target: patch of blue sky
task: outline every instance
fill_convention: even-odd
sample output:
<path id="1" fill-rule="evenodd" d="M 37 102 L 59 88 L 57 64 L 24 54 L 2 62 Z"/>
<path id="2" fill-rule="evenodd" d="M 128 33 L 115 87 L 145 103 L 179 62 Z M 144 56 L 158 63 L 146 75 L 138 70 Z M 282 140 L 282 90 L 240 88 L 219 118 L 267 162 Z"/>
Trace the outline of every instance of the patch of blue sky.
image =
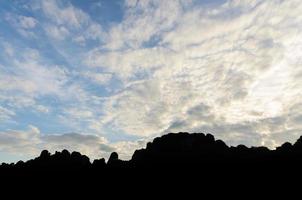
<path id="1" fill-rule="evenodd" d="M 58 103 L 60 102 L 53 101 L 48 98 L 43 97 L 36 101 L 41 105 L 46 106 L 50 108 L 49 112 L 41 112 L 37 110 L 32 107 L 27 107 L 15 109 L 16 115 L 12 116 L 2 128 L 0 125 L 0 129 L 5 130 L 8 125 L 10 129 L 17 130 L 26 130 L 28 127 L 28 125 L 33 125 L 37 127 L 45 133 L 62 133 L 70 131 L 70 127 L 68 127 L 64 124 L 60 123 L 60 118 L 59 118 L 63 104 Z M 2 101 L 0 105 L 5 105 Z"/>
<path id="2" fill-rule="evenodd" d="M 110 83 L 111 81 L 107 83 L 109 84 L 103 85 L 101 85 L 93 81 L 89 81 L 85 80 L 87 81 L 83 82 L 83 86 L 85 86 L 85 90 L 98 97 L 107 97 L 112 95 L 112 89 L 111 91 L 112 85 Z M 106 85 L 110 85 L 110 90 L 108 86 L 107 88 Z"/>
<path id="3" fill-rule="evenodd" d="M 106 137 L 108 141 L 109 142 L 111 143 L 123 141 L 136 141 L 143 138 L 143 137 L 135 135 L 134 135 L 127 133 L 120 129 L 116 129 L 115 127 L 105 126 L 103 132 L 104 132 Z"/>
<path id="4" fill-rule="evenodd" d="M 228 1 L 226 0 L 195 0 L 196 5 L 202 5 L 200 6 L 205 5 L 216 5 L 223 4 Z"/>
<path id="5" fill-rule="evenodd" d="M 4 13 L 0 13 L 0 19 L 1 17 L 0 24 L 0 37 L 5 40 L 12 42 L 20 40 L 20 35 L 17 31 L 16 33 L 16 29 L 12 27 L 12 25 L 3 18 L 5 18 L 5 14 Z"/>
<path id="6" fill-rule="evenodd" d="M 10 130 L 15 130 L 14 127 L 18 127 L 18 123 L 15 121 L 13 120 L 15 119 L 2 119 L 0 125 L 0 132 Z M 24 130 L 26 129 L 21 129 Z"/>
<path id="7" fill-rule="evenodd" d="M 26 155 L 20 155 L 19 153 L 19 155 L 11 153 L 5 152 L 1 152 L 0 150 L 0 157 L 1 159 L 0 164 L 2 163 L 1 161 L 5 161 L 5 163 L 10 163 L 15 162 L 21 160 L 28 160 L 32 158 L 32 156 Z"/>
<path id="8" fill-rule="evenodd" d="M 115 1 L 107 0 L 90 0 L 88 4 L 86 0 L 76 0 L 71 2 L 74 6 L 79 8 L 88 14 L 93 18 L 93 20 L 100 24 L 101 24 L 102 28 L 106 29 L 110 28 L 112 24 L 119 23 L 123 18 L 124 12 L 123 8 L 124 4 L 124 0 L 113 0 Z"/>
<path id="9" fill-rule="evenodd" d="M 129 133 L 124 133 L 118 132 L 120 133 L 111 133 L 107 138 L 108 141 L 113 143 L 117 142 L 126 141 L 136 141 L 140 139 L 142 139 L 142 137 L 137 136 L 133 135 L 129 135 Z"/>
<path id="10" fill-rule="evenodd" d="M 158 35 L 153 35 L 150 39 L 142 44 L 143 47 L 146 48 L 158 47 L 161 41 L 161 37 Z"/>

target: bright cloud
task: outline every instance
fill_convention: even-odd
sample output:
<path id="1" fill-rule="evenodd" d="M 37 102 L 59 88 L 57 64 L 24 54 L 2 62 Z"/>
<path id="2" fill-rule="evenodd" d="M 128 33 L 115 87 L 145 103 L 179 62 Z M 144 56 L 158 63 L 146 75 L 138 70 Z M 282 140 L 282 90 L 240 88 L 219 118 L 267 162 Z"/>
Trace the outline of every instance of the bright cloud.
<path id="1" fill-rule="evenodd" d="M 92 159 L 96 159 L 102 157 L 107 157 L 114 151 L 121 146 L 127 145 L 128 152 L 132 151 L 133 153 L 135 147 L 135 143 L 115 143 L 109 144 L 107 140 L 103 137 L 95 135 L 84 135 L 75 133 L 61 134 L 55 134 L 49 135 L 40 133 L 40 131 L 36 126 L 29 125 L 27 130 L 22 131 L 12 130 L 5 132 L 0 133 L 0 151 L 12 154 L 17 154 L 27 156 L 38 156 L 42 150 L 46 149 L 53 153 L 56 151 L 62 151 L 63 149 L 67 149 L 71 151 L 77 151 L 89 156 Z M 127 156 L 129 156 L 127 152 Z"/>
<path id="2" fill-rule="evenodd" d="M 134 134 L 154 134 L 164 131 L 177 120 L 192 122 L 189 110 L 200 104 L 206 105 L 208 109 L 199 113 L 200 119 L 191 125 L 197 127 L 204 123 L 204 117 L 202 112 L 211 112 L 214 116 L 206 123 L 229 124 L 239 124 L 251 121 L 255 122 L 285 114 L 292 103 L 300 98 L 297 85 L 289 87 L 298 83 L 298 78 L 292 76 L 299 72 L 299 53 L 293 56 L 292 52 L 294 46 L 299 44 L 299 26 L 301 19 L 297 18 L 289 20 L 288 12 L 284 12 L 284 8 L 294 8 L 299 11 L 299 2 L 290 2 L 230 1 L 216 8 L 182 9 L 179 2 L 169 4 L 176 10 L 181 10 L 179 16 L 169 15 L 165 19 L 171 23 L 156 25 L 160 17 L 155 17 L 151 15 L 148 3 L 136 6 L 125 19 L 131 18 L 133 23 L 137 23 L 141 19 L 150 18 L 150 22 L 145 24 L 158 28 L 154 34 L 150 31 L 148 36 L 142 35 L 144 26 L 135 26 L 138 40 L 149 41 L 156 35 L 157 43 L 150 48 L 138 45 L 136 40 L 132 40 L 127 31 L 112 29 L 113 35 L 118 37 L 123 36 L 122 41 L 128 42 L 118 50 L 108 51 L 92 51 L 87 58 L 87 64 L 96 67 L 102 67 L 113 72 L 123 80 L 128 86 L 119 94 L 108 101 L 108 120 Z M 155 13 L 162 13 L 161 8 L 165 6 L 160 2 L 152 2 L 152 8 L 156 10 Z M 141 81 L 132 80 L 141 75 L 143 77 Z M 288 31 L 293 31 L 294 35 L 287 36 Z M 146 9 L 147 14 L 136 10 Z M 140 110 L 134 109 L 137 105 L 141 105 Z M 119 38 L 115 38 L 111 40 L 119 42 Z M 174 22 L 173 29 L 169 26 Z M 159 31 L 167 29 L 171 31 Z M 117 113 L 115 117 L 111 113 Z M 298 14 L 293 11 L 292 15 Z"/>

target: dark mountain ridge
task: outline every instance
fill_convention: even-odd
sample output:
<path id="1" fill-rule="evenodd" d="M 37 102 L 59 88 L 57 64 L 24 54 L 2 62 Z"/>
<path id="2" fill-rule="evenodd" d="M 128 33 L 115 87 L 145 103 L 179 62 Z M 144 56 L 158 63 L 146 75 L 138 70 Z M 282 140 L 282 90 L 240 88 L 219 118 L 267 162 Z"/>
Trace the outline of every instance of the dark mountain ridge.
<path id="1" fill-rule="evenodd" d="M 94 160 L 91 163 L 88 157 L 77 152 L 71 152 L 64 150 L 61 152 L 57 152 L 52 155 L 46 150 L 42 151 L 39 157 L 24 162 L 20 161 L 16 163 L 9 164 L 3 163 L 0 167 L 0 175 L 14 175 L 61 174 L 79 174 L 83 175 L 92 174 L 105 174 L 109 171 L 121 172 L 126 170 L 130 171 L 159 170 L 189 169 L 205 169 L 225 171 L 228 170 L 240 170 L 247 168 L 255 170 L 259 169 L 263 170 L 269 167 L 274 169 L 283 168 L 289 168 L 293 169 L 302 166 L 302 137 L 299 138 L 293 145 L 287 142 L 273 150 L 263 147 L 253 147 L 249 148 L 243 145 L 239 145 L 236 147 L 229 147 L 221 140 L 215 140 L 214 136 L 210 134 L 196 133 L 191 134 L 182 132 L 177 134 L 171 133 L 154 139 L 153 142 L 149 142 L 144 149 L 136 150 L 133 155 L 131 160 L 127 161 L 120 160 L 117 153 L 113 152 L 106 163 L 104 158 Z"/>

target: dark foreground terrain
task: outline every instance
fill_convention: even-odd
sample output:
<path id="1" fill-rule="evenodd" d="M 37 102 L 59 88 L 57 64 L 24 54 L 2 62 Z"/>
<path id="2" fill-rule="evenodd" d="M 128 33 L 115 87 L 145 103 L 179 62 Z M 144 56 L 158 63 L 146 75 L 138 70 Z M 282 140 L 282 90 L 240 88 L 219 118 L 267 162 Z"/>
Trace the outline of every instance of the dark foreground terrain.
<path id="1" fill-rule="evenodd" d="M 155 139 L 147 145 L 145 149 L 136 150 L 131 160 L 127 161 L 120 160 L 117 153 L 113 152 L 107 162 L 103 159 L 95 160 L 91 163 L 88 157 L 77 152 L 70 153 L 66 150 L 51 155 L 48 151 L 44 150 L 39 157 L 25 162 L 20 161 L 14 164 L 1 164 L 0 173 L 1 192 L 5 192 L 4 187 L 14 191 L 10 195 L 15 194 L 20 195 L 20 188 L 27 188 L 26 191 L 39 192 L 44 192 L 44 196 L 54 194 L 63 193 L 69 195 L 76 196 L 81 193 L 86 195 L 93 193 L 99 195 L 101 191 L 112 197 L 123 195 L 134 196 L 140 196 L 139 192 L 144 192 L 144 198 L 151 195 L 155 196 L 163 193 L 176 196 L 181 192 L 185 197 L 198 195 L 202 195 L 206 192 L 213 196 L 220 195 L 226 197 L 242 193 L 247 197 L 263 191 L 270 191 L 268 195 L 277 195 L 288 187 L 292 191 L 300 191 L 294 188 L 299 188 L 302 175 L 302 137 L 293 144 L 285 143 L 273 151 L 265 147 L 253 147 L 249 148 L 243 145 L 235 147 L 230 147 L 220 140 L 216 140 L 211 134 L 193 133 L 195 134 L 183 133 L 173 134 L 171 133 Z M 221 192 L 227 188 L 227 193 Z"/>
<path id="2" fill-rule="evenodd" d="M 183 133 L 175 134 L 171 133 L 155 139 L 147 145 L 145 149 L 136 150 L 131 160 L 127 161 L 120 160 L 117 153 L 113 152 L 107 163 L 103 158 L 90 162 L 88 157 L 77 152 L 70 153 L 66 150 L 51 155 L 47 150 L 42 151 L 40 156 L 26 162 L 20 161 L 14 164 L 7 164 L 3 163 L 0 167 L 0 176 L 22 176 L 26 177 L 33 176 L 56 176 L 60 177 L 69 176 L 104 176 L 110 174 L 118 174 L 141 173 L 145 175 L 160 172 L 173 173 L 177 170 L 178 175 L 189 173 L 203 174 L 203 176 L 220 173 L 243 173 L 248 174 L 274 171 L 280 175 L 288 169 L 291 170 L 286 172 L 302 171 L 302 137 L 293 144 L 287 142 L 274 150 L 270 150 L 265 147 L 253 147 L 249 148 L 243 145 L 229 147 L 222 140 L 216 140 L 211 134 L 193 133 L 195 134 Z"/>

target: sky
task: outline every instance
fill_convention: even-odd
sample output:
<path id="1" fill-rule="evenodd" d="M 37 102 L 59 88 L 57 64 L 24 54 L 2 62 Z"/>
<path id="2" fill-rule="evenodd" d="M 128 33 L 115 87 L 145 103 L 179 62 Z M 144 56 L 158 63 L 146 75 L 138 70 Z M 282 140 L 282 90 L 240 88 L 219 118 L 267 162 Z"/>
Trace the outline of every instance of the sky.
<path id="1" fill-rule="evenodd" d="M 130 159 L 135 149 L 141 148 L 155 137 L 171 132 L 196 132 L 211 133 L 217 138 L 222 139 L 229 145 L 265 146 L 273 148 L 287 141 L 294 142 L 302 133 L 302 4 L 299 0 L 113 0 L 0 0 L 0 162 L 13 162 L 21 159 L 26 160 L 39 155 L 41 150 L 48 149 L 51 153 L 64 149 L 79 151 L 92 159 L 106 157 L 116 150 L 122 159 Z"/>

